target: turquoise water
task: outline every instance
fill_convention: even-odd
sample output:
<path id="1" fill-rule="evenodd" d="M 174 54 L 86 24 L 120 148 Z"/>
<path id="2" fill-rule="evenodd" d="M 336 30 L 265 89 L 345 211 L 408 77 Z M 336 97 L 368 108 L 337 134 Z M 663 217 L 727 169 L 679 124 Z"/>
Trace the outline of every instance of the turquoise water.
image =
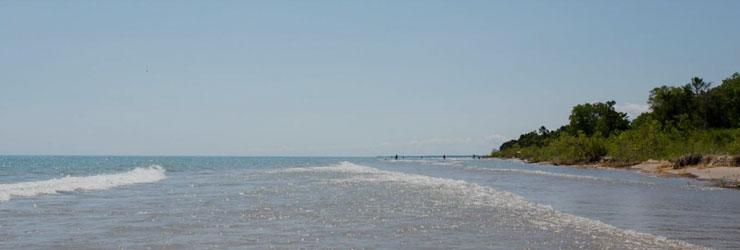
<path id="1" fill-rule="evenodd" d="M 683 178 L 661 178 L 623 170 L 545 166 L 506 160 L 440 159 L 388 160 L 377 158 L 226 157 L 0 156 L 0 249 L 134 249 L 157 248 L 175 249 L 192 248 L 357 248 L 477 249 L 546 248 L 691 249 L 706 247 L 722 249 L 740 248 L 740 200 L 737 191 L 709 187 L 706 183 Z"/>

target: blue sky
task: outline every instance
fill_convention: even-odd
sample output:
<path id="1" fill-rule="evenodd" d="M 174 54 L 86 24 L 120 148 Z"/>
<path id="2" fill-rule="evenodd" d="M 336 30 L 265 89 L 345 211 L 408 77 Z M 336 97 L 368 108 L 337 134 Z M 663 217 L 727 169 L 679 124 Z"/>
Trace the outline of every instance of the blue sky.
<path id="1" fill-rule="evenodd" d="M 552 129 L 566 123 L 571 106 L 585 102 L 615 100 L 623 111 L 644 109 L 649 90 L 662 84 L 681 85 L 695 75 L 716 83 L 740 69 L 740 1 L 257 1 L 0 1 L 0 154 L 223 155 L 327 155 L 452 154 L 487 153 L 503 141 L 544 125 Z"/>

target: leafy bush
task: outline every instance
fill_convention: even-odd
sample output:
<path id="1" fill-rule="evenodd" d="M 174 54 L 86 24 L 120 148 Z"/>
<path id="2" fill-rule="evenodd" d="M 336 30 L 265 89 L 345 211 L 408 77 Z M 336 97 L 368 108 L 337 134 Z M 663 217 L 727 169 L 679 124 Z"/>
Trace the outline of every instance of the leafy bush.
<path id="1" fill-rule="evenodd" d="M 609 149 L 609 155 L 620 162 L 631 163 L 639 162 L 647 160 L 651 158 L 663 158 L 666 154 L 666 145 L 668 145 L 670 140 L 668 136 L 661 130 L 661 126 L 659 122 L 651 118 L 647 118 L 640 126 L 634 127 L 630 130 L 624 132 L 617 136 L 610 138 Z"/>

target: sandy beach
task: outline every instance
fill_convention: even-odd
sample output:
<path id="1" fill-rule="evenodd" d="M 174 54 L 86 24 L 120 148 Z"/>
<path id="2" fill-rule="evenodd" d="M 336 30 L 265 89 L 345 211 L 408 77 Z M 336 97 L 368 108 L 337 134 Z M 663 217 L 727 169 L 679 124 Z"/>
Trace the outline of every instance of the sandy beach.
<path id="1" fill-rule="evenodd" d="M 708 156 L 708 160 L 696 165 L 688 166 L 680 168 L 675 168 L 672 162 L 664 160 L 650 160 L 637 164 L 624 167 L 616 167 L 612 164 L 602 163 L 587 164 L 578 166 L 608 167 L 613 168 L 621 168 L 638 171 L 643 173 L 654 174 L 670 177 L 679 176 L 714 182 L 716 185 L 731 188 L 740 188 L 740 167 L 730 166 L 729 161 L 723 160 L 729 156 Z M 550 162 L 538 162 L 538 164 L 549 165 L 561 165 Z"/>
<path id="2" fill-rule="evenodd" d="M 702 163 L 697 165 L 680 168 L 674 168 L 674 164 L 668 161 L 662 161 L 650 160 L 639 164 L 628 167 L 646 173 L 654 173 L 672 175 L 679 175 L 687 177 L 696 178 L 702 180 L 713 181 L 724 186 L 736 186 L 740 181 L 740 167 L 725 166 L 708 163 Z"/>

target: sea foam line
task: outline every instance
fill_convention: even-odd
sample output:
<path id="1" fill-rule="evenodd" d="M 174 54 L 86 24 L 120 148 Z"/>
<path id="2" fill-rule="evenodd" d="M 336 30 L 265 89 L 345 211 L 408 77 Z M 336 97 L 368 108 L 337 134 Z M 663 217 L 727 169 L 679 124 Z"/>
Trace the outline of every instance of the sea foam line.
<path id="1" fill-rule="evenodd" d="M 548 176 L 561 178 L 596 181 L 601 181 L 615 183 L 634 184 L 655 185 L 655 183 L 639 181 L 634 181 L 592 176 L 584 175 L 579 175 L 558 173 L 538 170 L 513 169 L 509 168 L 491 168 L 469 167 L 463 165 L 462 160 L 441 162 L 440 161 L 426 160 L 391 160 L 391 162 L 401 162 L 403 161 L 408 162 L 427 163 L 432 165 L 447 166 L 463 169 L 479 171 L 485 171 L 504 172 L 537 175 Z M 511 159 L 514 160 L 521 161 L 516 159 Z"/>
<path id="2" fill-rule="evenodd" d="M 42 181 L 24 182 L 8 184 L 0 184 L 0 202 L 5 202 L 9 200 L 13 197 L 27 197 L 41 195 L 56 194 L 60 192 L 69 192 L 79 190 L 101 190 L 113 187 L 143 183 L 157 182 L 166 178 L 164 168 L 158 165 L 152 165 L 147 167 L 139 167 L 127 172 L 112 174 L 76 177 L 70 176 Z"/>
<path id="3" fill-rule="evenodd" d="M 604 235 L 619 236 L 629 239 L 623 244 L 632 246 L 624 248 L 668 248 L 691 249 L 709 249 L 704 247 L 694 245 L 686 242 L 634 231 L 621 229 L 603 222 L 557 211 L 550 207 L 527 201 L 522 197 L 513 193 L 502 191 L 461 180 L 450 179 L 382 170 L 375 168 L 357 165 L 349 162 L 339 162 L 341 163 L 323 167 L 293 168 L 262 172 L 266 174 L 320 172 L 348 173 L 359 175 L 348 178 L 334 180 L 333 183 L 356 183 L 395 182 L 407 185 L 442 191 L 448 195 L 463 197 L 471 204 L 515 211 L 526 211 L 517 215 L 526 220 L 530 223 L 544 229 L 558 231 L 569 228 L 591 235 L 596 241 L 599 236 L 593 233 L 598 232 Z"/>
<path id="4" fill-rule="evenodd" d="M 578 175 L 558 173 L 536 170 L 510 169 L 488 168 L 466 167 L 464 169 L 484 171 L 505 172 L 518 173 L 549 176 L 563 178 L 584 180 L 601 181 L 616 183 L 637 184 L 651 185 L 655 185 L 655 183 L 638 181 L 623 180 L 617 179 L 608 178 L 591 176 L 583 175 Z"/>

